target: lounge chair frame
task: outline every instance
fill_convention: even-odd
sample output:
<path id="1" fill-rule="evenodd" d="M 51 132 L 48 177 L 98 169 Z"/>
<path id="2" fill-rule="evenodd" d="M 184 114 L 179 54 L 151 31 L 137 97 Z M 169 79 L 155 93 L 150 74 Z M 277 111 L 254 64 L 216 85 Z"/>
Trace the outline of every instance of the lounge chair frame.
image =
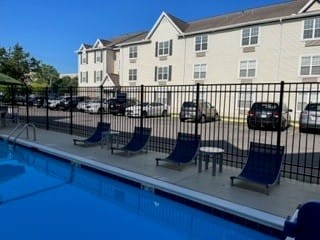
<path id="1" fill-rule="evenodd" d="M 191 163 L 194 159 L 195 165 L 196 163 L 196 157 L 198 156 L 200 145 L 201 139 L 200 135 L 196 135 L 192 134 L 179 132 L 177 138 L 176 144 L 172 152 L 165 158 L 156 158 L 156 165 L 159 166 L 159 161 L 161 161 L 173 163 L 179 166 L 182 164 Z"/>
<path id="2" fill-rule="evenodd" d="M 113 154 L 115 150 L 124 152 L 128 155 L 131 153 L 144 152 L 148 152 L 147 145 L 151 135 L 151 128 L 147 128 L 143 127 L 144 128 L 139 127 L 135 127 L 133 135 L 129 142 L 124 146 L 120 147 L 115 147 L 111 146 L 111 154 Z"/>
<path id="3" fill-rule="evenodd" d="M 95 131 L 91 136 L 86 139 L 73 139 L 74 145 L 89 146 L 95 145 L 103 143 L 108 135 L 107 133 L 111 130 L 111 126 L 110 123 L 108 123 L 98 122 Z"/>
<path id="4" fill-rule="evenodd" d="M 236 179 L 253 183 L 265 186 L 267 195 L 269 193 L 269 186 L 276 183 L 280 184 L 280 173 L 281 167 L 284 151 L 284 146 L 279 146 L 268 144 L 261 143 L 251 142 L 247 161 L 244 167 L 239 175 L 230 177 L 231 181 L 231 185 L 234 185 L 234 180 Z"/>

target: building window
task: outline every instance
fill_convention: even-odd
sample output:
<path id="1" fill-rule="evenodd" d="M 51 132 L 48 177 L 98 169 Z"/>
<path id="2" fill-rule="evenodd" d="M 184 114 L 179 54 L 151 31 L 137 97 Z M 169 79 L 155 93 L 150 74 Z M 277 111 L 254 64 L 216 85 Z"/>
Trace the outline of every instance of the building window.
<path id="1" fill-rule="evenodd" d="M 296 110 L 299 111 L 303 111 L 305 107 L 308 103 L 316 103 L 320 101 L 320 94 L 316 88 L 317 88 L 315 85 L 314 89 L 316 89 L 316 90 L 303 89 L 299 89 L 298 91 L 297 98 Z M 311 84 L 310 87 L 312 86 Z"/>
<path id="2" fill-rule="evenodd" d="M 102 80 L 102 71 L 94 71 L 94 82 L 96 83 L 100 83 Z"/>
<path id="3" fill-rule="evenodd" d="M 239 109 L 246 110 L 250 109 L 251 105 L 255 102 L 256 98 L 255 89 L 251 88 L 252 87 L 248 85 L 244 85 L 242 86 L 237 86 L 239 87 L 238 90 L 239 91 L 237 95 L 237 108 Z"/>
<path id="4" fill-rule="evenodd" d="M 129 69 L 129 81 L 136 81 L 137 79 L 137 69 Z"/>
<path id="5" fill-rule="evenodd" d="M 172 49 L 173 41 L 171 40 L 167 41 L 159 42 L 156 42 L 155 47 L 155 55 L 156 57 L 161 56 L 167 56 L 167 55 L 171 56 L 172 54 Z"/>
<path id="6" fill-rule="evenodd" d="M 80 82 L 83 83 L 88 83 L 88 72 L 80 72 Z"/>
<path id="7" fill-rule="evenodd" d="M 316 39 L 320 38 L 320 17 L 315 17 L 317 18 L 312 18 L 304 20 L 304 24 L 303 37 L 304 40 L 309 40 Z"/>
<path id="8" fill-rule="evenodd" d="M 96 51 L 95 54 L 95 62 L 102 62 L 102 51 L 98 50 L 100 51 Z"/>
<path id="9" fill-rule="evenodd" d="M 137 46 L 132 46 L 130 47 L 129 48 L 129 57 L 130 59 L 135 58 L 137 58 Z"/>
<path id="10" fill-rule="evenodd" d="M 320 75 L 320 56 L 306 56 L 301 58 L 301 62 L 300 73 L 301 76 L 316 76 Z"/>
<path id="11" fill-rule="evenodd" d="M 193 76 L 195 80 L 201 80 L 206 78 L 207 65 L 205 64 L 195 64 L 194 67 L 194 72 Z"/>
<path id="12" fill-rule="evenodd" d="M 208 47 L 208 35 L 199 35 L 201 36 L 196 36 L 195 39 L 195 51 L 206 51 Z"/>
<path id="13" fill-rule="evenodd" d="M 160 67 L 155 67 L 155 81 L 160 80 L 160 81 L 162 80 L 171 81 L 172 68 L 171 64 L 170 66 Z"/>
<path id="14" fill-rule="evenodd" d="M 87 60 L 88 59 L 87 52 L 83 52 L 81 55 L 81 64 L 87 64 L 88 63 Z"/>
<path id="15" fill-rule="evenodd" d="M 256 77 L 256 60 L 245 60 L 240 62 L 240 66 L 239 77 L 242 78 L 252 78 Z"/>
<path id="16" fill-rule="evenodd" d="M 242 29 L 242 46 L 258 45 L 259 27 L 257 26 L 253 26 L 255 27 L 250 27 Z"/>

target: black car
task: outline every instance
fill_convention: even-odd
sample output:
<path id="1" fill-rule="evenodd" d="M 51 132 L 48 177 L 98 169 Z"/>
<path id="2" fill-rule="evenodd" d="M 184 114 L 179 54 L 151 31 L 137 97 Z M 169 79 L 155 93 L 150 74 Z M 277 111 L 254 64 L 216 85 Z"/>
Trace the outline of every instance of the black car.
<path id="1" fill-rule="evenodd" d="M 282 114 L 281 116 L 280 109 L 280 108 L 278 103 L 274 102 L 255 102 L 251 107 L 247 115 L 247 124 L 249 129 L 277 129 L 280 119 L 280 115 L 281 117 L 281 122 L 280 126 L 282 131 L 283 130 L 285 129 L 289 126 L 291 118 L 289 112 L 292 112 L 291 111 L 287 106 L 283 105 Z"/>
<path id="2" fill-rule="evenodd" d="M 117 114 L 125 115 L 126 108 L 137 104 L 137 101 L 134 99 L 121 98 L 117 98 L 115 99 L 109 99 L 108 104 L 108 112 L 114 115 L 119 115 Z"/>

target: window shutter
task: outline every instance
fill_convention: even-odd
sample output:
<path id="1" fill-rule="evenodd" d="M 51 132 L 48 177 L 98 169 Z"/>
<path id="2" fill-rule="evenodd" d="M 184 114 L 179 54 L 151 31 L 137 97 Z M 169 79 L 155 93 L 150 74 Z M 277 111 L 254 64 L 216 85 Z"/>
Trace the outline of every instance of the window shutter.
<path id="1" fill-rule="evenodd" d="M 169 54 L 171 57 L 172 53 L 172 45 L 173 41 L 171 40 L 170 39 L 169 48 Z"/>
<path id="2" fill-rule="evenodd" d="M 86 53 L 86 64 L 88 64 L 88 53 Z"/>
<path id="3" fill-rule="evenodd" d="M 86 83 L 88 83 L 88 72 L 86 72 Z"/>
<path id="4" fill-rule="evenodd" d="M 156 42 L 155 47 L 155 57 L 159 56 L 158 55 L 158 42 Z"/>
<path id="5" fill-rule="evenodd" d="M 96 81 L 96 71 L 94 71 L 94 84 Z"/>
<path id="6" fill-rule="evenodd" d="M 97 54 L 95 50 L 94 55 L 94 63 L 96 63 L 96 56 L 97 58 L 96 54 Z"/>
<path id="7" fill-rule="evenodd" d="M 172 67 L 172 65 L 169 65 L 169 71 L 168 76 L 169 74 L 168 78 L 168 81 L 171 81 Z"/>
<path id="8" fill-rule="evenodd" d="M 157 67 L 155 67 L 155 70 L 154 81 L 157 81 Z"/>

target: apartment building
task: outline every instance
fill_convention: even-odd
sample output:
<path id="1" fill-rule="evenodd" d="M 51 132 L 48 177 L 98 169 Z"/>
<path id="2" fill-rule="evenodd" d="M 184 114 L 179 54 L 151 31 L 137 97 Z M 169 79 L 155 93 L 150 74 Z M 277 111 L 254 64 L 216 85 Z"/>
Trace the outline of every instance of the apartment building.
<path id="1" fill-rule="evenodd" d="M 260 83 L 295 82 L 320 82 L 320 0 L 294 0 L 289 2 L 257 8 L 190 22 L 186 22 L 165 12 L 162 13 L 149 31 L 125 35 L 108 41 L 99 39 L 92 45 L 82 44 L 78 52 L 78 64 L 79 86 L 129 86 L 150 85 L 160 86 L 177 85 L 193 85 L 197 83 L 210 84 Z"/>

